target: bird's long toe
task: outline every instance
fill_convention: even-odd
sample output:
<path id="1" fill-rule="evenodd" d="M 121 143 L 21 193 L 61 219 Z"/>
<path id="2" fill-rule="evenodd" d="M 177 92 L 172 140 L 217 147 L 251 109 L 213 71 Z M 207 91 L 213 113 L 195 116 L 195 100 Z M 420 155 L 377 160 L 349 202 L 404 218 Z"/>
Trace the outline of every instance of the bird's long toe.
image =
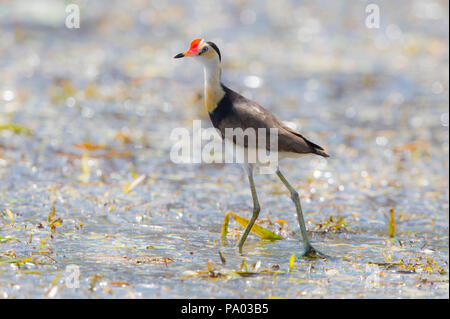
<path id="1" fill-rule="evenodd" d="M 308 246 L 308 247 L 304 252 L 302 255 L 302 256 L 307 258 L 314 259 L 318 258 L 327 259 L 331 257 L 327 255 L 314 248 L 313 246 Z"/>

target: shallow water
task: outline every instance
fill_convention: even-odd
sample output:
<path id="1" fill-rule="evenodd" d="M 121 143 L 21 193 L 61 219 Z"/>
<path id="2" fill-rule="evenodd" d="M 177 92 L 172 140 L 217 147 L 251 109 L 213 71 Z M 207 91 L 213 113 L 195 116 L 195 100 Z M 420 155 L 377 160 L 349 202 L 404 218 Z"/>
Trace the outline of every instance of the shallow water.
<path id="1" fill-rule="evenodd" d="M 212 5 L 205 1 L 178 2 L 174 1 L 80 1 L 81 29 L 71 30 L 64 27 L 65 8 L 59 1 L 41 0 L 31 7 L 27 1 L 8 2 L 0 5 L 0 129 L 0 206 L 0 296 L 6 298 L 119 298 L 242 297 L 253 298 L 448 298 L 449 152 L 448 2 L 442 1 L 377 1 L 381 11 L 380 29 L 367 29 L 364 2 L 349 5 L 344 1 L 241 1 Z M 287 238 L 271 242 L 250 234 L 241 257 L 234 246 L 242 229 L 233 221 L 225 244 L 220 241 L 220 230 L 226 211 L 250 218 L 252 201 L 246 178 L 239 166 L 216 164 L 173 164 L 169 158 L 171 129 L 178 127 L 191 128 L 194 119 L 201 119 L 204 127 L 210 126 L 201 98 L 203 79 L 202 70 L 195 62 L 171 59 L 177 53 L 185 49 L 191 39 L 201 36 L 216 42 L 223 54 L 223 82 L 296 125 L 300 132 L 329 151 L 330 160 L 308 157 L 283 162 L 281 168 L 300 194 L 313 245 L 334 259 L 301 259 L 302 245 L 294 207 L 283 185 L 272 175 L 256 176 L 263 225 Z M 123 189 L 139 174 L 147 178 L 128 193 Z M 395 215 L 395 237 L 388 236 L 391 208 Z M 79 273 L 79 287 L 74 289 L 70 274 Z M 296 253 L 295 263 L 289 272 L 289 258 Z M 15 131 L 7 122 L 21 125 Z M 223 265 L 218 250 L 227 259 Z"/>

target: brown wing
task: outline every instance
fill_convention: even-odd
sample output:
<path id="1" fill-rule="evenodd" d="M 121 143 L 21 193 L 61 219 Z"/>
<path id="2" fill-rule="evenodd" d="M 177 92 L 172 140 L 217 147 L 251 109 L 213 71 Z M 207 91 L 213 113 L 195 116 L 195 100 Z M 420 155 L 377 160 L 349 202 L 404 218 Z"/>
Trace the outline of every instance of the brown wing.
<path id="1" fill-rule="evenodd" d="M 267 134 L 266 139 L 269 150 L 270 144 L 269 128 L 278 128 L 278 152 L 289 152 L 301 154 L 308 154 L 308 153 L 320 155 L 326 157 L 330 156 L 320 146 L 311 142 L 305 138 L 299 133 L 289 128 L 273 114 L 258 104 L 229 89 L 224 87 L 225 93 L 224 102 L 221 107 L 227 112 L 220 118 L 211 118 L 215 126 L 222 132 L 222 137 L 226 128 L 241 128 L 244 130 L 248 128 L 267 128 Z"/>

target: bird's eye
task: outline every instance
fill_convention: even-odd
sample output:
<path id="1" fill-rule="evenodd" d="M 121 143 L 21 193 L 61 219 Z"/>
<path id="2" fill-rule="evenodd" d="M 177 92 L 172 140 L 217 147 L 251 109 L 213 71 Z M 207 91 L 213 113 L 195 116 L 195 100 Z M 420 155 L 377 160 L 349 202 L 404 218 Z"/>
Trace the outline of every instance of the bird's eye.
<path id="1" fill-rule="evenodd" d="M 208 51 L 208 47 L 206 46 L 204 47 L 203 47 L 200 53 L 200 54 L 204 53 Z"/>

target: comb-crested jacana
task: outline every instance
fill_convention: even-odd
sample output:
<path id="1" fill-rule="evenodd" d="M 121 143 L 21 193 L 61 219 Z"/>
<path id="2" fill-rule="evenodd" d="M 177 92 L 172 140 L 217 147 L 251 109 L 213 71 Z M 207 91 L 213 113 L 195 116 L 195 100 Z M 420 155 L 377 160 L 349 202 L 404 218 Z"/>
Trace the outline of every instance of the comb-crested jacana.
<path id="1" fill-rule="evenodd" d="M 221 54 L 217 46 L 212 42 L 208 42 L 203 39 L 196 39 L 191 42 L 189 49 L 176 55 L 174 58 L 190 57 L 202 63 L 204 70 L 205 95 L 204 95 L 206 107 L 213 125 L 220 131 L 222 138 L 226 137 L 226 129 L 233 128 L 240 128 L 244 130 L 248 128 L 258 129 L 262 128 L 269 129 L 276 129 L 278 133 L 277 148 L 279 159 L 287 157 L 298 157 L 309 154 L 313 154 L 325 157 L 329 157 L 322 147 L 309 141 L 299 133 L 286 125 L 274 115 L 263 107 L 228 88 L 221 81 Z M 297 192 L 290 184 L 277 166 L 275 172 L 279 178 L 289 191 L 296 208 L 297 216 L 304 244 L 304 255 L 309 256 L 324 255 L 313 248 L 308 237 L 299 196 Z M 247 173 L 253 200 L 253 211 L 252 216 L 238 244 L 239 250 L 241 254 L 244 243 L 260 212 L 260 207 L 253 177 L 256 163 L 245 162 L 244 167 Z"/>

